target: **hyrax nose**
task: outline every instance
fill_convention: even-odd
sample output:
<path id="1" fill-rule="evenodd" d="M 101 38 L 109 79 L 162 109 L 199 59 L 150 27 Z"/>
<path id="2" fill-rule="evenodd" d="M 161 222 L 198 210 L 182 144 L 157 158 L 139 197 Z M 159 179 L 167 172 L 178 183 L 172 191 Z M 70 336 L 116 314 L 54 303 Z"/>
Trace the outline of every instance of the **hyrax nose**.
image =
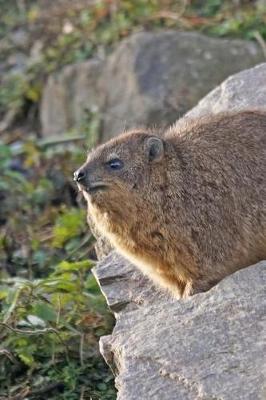
<path id="1" fill-rule="evenodd" d="M 85 182 L 86 176 L 86 172 L 81 168 L 74 172 L 74 179 L 73 177 L 74 181 L 75 181 L 82 184 L 83 183 Z"/>

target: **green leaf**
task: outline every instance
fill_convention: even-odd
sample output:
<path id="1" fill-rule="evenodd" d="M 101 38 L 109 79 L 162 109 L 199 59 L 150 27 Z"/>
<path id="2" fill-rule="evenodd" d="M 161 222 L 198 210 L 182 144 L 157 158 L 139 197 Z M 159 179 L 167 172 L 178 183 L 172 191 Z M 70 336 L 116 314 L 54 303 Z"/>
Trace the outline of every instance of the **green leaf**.
<path id="1" fill-rule="evenodd" d="M 72 210 L 67 210 L 64 214 L 60 216 L 57 220 L 56 226 L 54 227 L 53 232 L 54 237 L 52 245 L 55 247 L 59 248 L 63 246 L 65 242 L 79 235 L 85 230 L 86 226 L 86 219 L 84 210 L 76 209 L 70 209 Z"/>
<path id="2" fill-rule="evenodd" d="M 47 321 L 55 322 L 57 319 L 57 314 L 55 310 L 48 304 L 44 303 L 37 303 L 33 308 L 33 314 L 35 315 L 42 320 Z"/>
<path id="3" fill-rule="evenodd" d="M 56 271 L 56 272 L 67 271 L 73 271 L 86 270 L 90 269 L 93 265 L 93 263 L 89 260 L 85 260 L 81 261 L 73 262 L 63 261 L 57 266 Z"/>
<path id="4" fill-rule="evenodd" d="M 3 144 L 0 141 L 0 166 L 5 165 L 4 162 L 9 161 L 11 159 L 12 155 L 11 150 L 8 146 Z"/>
<path id="5" fill-rule="evenodd" d="M 35 263 L 39 266 L 43 268 L 45 265 L 48 257 L 47 253 L 43 250 L 36 250 L 33 255 L 33 262 Z M 37 240 L 32 244 L 32 248 L 37 247 L 39 244 Z"/>
<path id="6" fill-rule="evenodd" d="M 46 288 L 48 290 L 50 289 L 51 292 L 60 292 L 61 290 L 67 292 L 76 292 L 76 285 L 71 282 L 67 281 L 66 281 L 63 279 L 56 279 L 50 278 L 52 279 L 47 279 L 43 282 L 42 287 Z"/>
<path id="7" fill-rule="evenodd" d="M 8 295 L 9 291 L 9 288 L 4 286 L 0 286 L 0 300 L 1 300 L 5 299 Z"/>
<path id="8" fill-rule="evenodd" d="M 20 352 L 19 357 L 24 363 L 25 364 L 30 367 L 34 364 L 34 357 L 30 354 L 25 353 L 21 353 Z"/>
<path id="9" fill-rule="evenodd" d="M 100 289 L 97 282 L 95 278 L 92 274 L 90 274 L 87 279 L 85 285 L 86 289 L 91 293 L 94 294 L 98 294 L 100 293 Z"/>

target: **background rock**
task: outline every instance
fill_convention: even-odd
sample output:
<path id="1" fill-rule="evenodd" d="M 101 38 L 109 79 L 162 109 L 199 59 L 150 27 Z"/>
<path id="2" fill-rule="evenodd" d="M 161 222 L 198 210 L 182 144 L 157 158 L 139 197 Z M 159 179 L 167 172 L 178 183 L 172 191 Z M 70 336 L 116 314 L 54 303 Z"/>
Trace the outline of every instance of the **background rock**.
<path id="1" fill-rule="evenodd" d="M 62 71 L 50 76 L 44 89 L 43 95 L 41 103 L 40 113 L 42 132 L 44 136 L 62 134 L 72 129 L 80 129 L 86 117 L 86 111 L 100 111 L 103 107 L 103 97 L 99 85 L 99 78 L 101 75 L 103 66 L 101 60 L 91 60 L 89 61 L 67 66 Z"/>
<path id="2" fill-rule="evenodd" d="M 183 32 L 169 32 L 151 33 L 144 32 L 135 35 L 121 43 L 117 49 L 111 56 L 107 62 L 103 80 L 108 83 L 106 97 L 104 119 L 104 139 L 108 139 L 124 129 L 142 125 L 153 125 L 166 126 L 173 122 L 192 107 L 206 94 L 230 74 L 237 72 L 246 67 L 250 67 L 263 60 L 261 52 L 254 43 L 235 40 L 225 40 L 209 38 L 197 33 Z"/>
<path id="3" fill-rule="evenodd" d="M 197 33 L 168 31 L 156 33 L 143 32 L 134 35 L 120 43 L 113 54 L 104 61 L 93 60 L 63 68 L 61 72 L 50 77 L 44 90 L 40 114 L 43 135 L 59 134 L 74 128 L 79 128 L 84 115 L 84 110 L 94 108 L 98 109 L 102 117 L 103 125 L 101 140 L 106 140 L 127 128 L 131 128 L 137 126 L 158 125 L 162 127 L 172 123 L 192 107 L 207 93 L 229 75 L 263 61 L 263 55 L 261 50 L 255 43 L 239 40 L 230 40 L 209 38 Z"/>
<path id="4" fill-rule="evenodd" d="M 240 271 L 226 278 L 208 292 L 196 295 L 187 300 L 175 301 L 157 289 L 132 265 L 113 251 L 109 256 L 100 262 L 94 272 L 98 280 L 110 306 L 116 315 L 117 321 L 113 334 L 101 339 L 100 348 L 105 359 L 116 374 L 116 383 L 119 400 L 151 399 L 200 400 L 261 400 L 266 398 L 266 364 L 264 358 L 266 348 L 265 319 L 266 277 L 265 273 L 266 261 Z M 178 123 L 183 123 L 187 118 L 225 110 L 258 108 L 265 111 L 266 97 L 266 62 L 254 68 L 239 73 L 229 78 L 201 101 L 191 112 Z"/>

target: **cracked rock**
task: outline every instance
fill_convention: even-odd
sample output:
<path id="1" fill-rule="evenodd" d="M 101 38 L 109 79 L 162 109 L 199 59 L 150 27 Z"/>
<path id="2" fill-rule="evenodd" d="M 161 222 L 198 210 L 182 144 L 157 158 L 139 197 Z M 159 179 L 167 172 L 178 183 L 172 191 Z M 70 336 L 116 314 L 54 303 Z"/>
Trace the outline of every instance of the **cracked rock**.
<path id="1" fill-rule="evenodd" d="M 254 266 L 244 269 L 226 278 L 208 292 L 196 295 L 186 300 L 169 300 L 163 297 L 159 299 L 150 297 L 146 288 L 142 291 L 143 302 L 137 306 L 116 310 L 117 321 L 112 335 L 101 338 L 100 348 L 106 361 L 116 374 L 116 386 L 118 390 L 118 400 L 256 400 L 266 399 L 266 367 L 265 363 L 266 345 L 266 321 L 265 317 L 266 303 L 266 262 L 262 262 Z M 125 294 L 130 291 L 132 269 L 120 282 L 121 289 L 115 290 L 116 281 L 107 285 L 113 287 L 112 301 L 130 300 Z M 114 263 L 124 266 L 124 260 L 114 254 L 108 257 L 110 263 L 114 256 Z M 141 285 L 135 293 L 131 294 L 131 302 L 141 295 Z M 108 292 L 104 292 L 109 297 Z"/>

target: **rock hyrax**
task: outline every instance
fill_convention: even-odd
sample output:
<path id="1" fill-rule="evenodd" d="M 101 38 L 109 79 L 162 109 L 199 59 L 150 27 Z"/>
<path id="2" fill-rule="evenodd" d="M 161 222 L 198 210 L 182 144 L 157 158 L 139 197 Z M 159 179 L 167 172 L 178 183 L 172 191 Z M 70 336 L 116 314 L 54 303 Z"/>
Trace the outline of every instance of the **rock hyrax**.
<path id="1" fill-rule="evenodd" d="M 266 114 L 254 111 L 247 111 L 232 114 L 228 113 L 175 125 L 161 135 L 157 131 L 135 130 L 120 135 L 90 152 L 86 162 L 75 174 L 75 178 L 88 203 L 88 211 L 98 228 L 110 241 L 118 251 L 131 261 L 158 284 L 170 290 L 174 295 L 184 297 L 200 291 L 206 291 L 227 275 L 266 258 Z"/>

